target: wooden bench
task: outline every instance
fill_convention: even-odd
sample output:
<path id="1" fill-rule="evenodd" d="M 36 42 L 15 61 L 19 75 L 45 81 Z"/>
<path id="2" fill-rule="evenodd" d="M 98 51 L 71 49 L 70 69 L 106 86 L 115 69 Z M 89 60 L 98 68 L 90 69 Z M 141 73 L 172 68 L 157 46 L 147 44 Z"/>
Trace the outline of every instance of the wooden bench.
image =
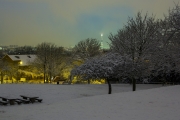
<path id="1" fill-rule="evenodd" d="M 15 103 L 15 99 L 8 99 L 8 101 L 10 105 L 14 105 Z"/>
<path id="2" fill-rule="evenodd" d="M 41 102 L 42 102 L 42 99 L 39 99 L 39 97 L 30 97 L 22 95 L 20 95 L 23 99 L 28 100 L 28 98 L 30 102 L 33 103 L 36 101 Z"/>
<path id="3" fill-rule="evenodd" d="M 21 102 L 25 104 L 29 104 L 31 101 L 30 100 L 22 99 L 17 98 L 16 101 Z"/>
<path id="4" fill-rule="evenodd" d="M 3 101 L 8 101 L 8 98 L 2 97 L 0 97 Z"/>
<path id="5" fill-rule="evenodd" d="M 5 101 L 0 101 L 0 104 L 3 105 L 7 105 L 9 103 Z"/>
<path id="6" fill-rule="evenodd" d="M 0 97 L 2 100 L 10 104 L 10 105 L 14 105 L 15 104 L 15 100 L 17 99 L 11 99 L 3 97 Z"/>
<path id="7" fill-rule="evenodd" d="M 15 101 L 19 106 L 22 102 L 23 104 L 22 100 L 15 99 Z"/>
<path id="8" fill-rule="evenodd" d="M 42 102 L 42 99 L 36 98 L 35 100 L 39 101 L 37 102 Z"/>

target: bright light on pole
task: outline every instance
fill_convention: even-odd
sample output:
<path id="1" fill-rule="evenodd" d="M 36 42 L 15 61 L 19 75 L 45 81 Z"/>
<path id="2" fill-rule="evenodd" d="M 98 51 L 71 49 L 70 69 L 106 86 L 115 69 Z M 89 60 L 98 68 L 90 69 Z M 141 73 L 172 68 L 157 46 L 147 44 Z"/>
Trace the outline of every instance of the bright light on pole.
<path id="1" fill-rule="evenodd" d="M 103 33 L 101 33 L 101 37 L 103 37 Z"/>
<path id="2" fill-rule="evenodd" d="M 103 33 L 101 33 L 101 49 L 103 49 Z"/>

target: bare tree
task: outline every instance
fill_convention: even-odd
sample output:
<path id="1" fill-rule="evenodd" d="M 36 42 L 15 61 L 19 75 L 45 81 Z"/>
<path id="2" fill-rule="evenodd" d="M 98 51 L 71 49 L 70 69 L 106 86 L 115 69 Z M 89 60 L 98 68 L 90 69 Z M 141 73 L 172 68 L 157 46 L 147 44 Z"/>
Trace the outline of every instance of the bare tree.
<path id="1" fill-rule="evenodd" d="M 97 55 L 99 55 L 100 51 L 100 42 L 98 40 L 94 39 L 87 38 L 86 40 L 83 40 L 77 43 L 79 44 L 75 45 L 74 50 L 76 56 L 77 56 L 84 61 L 89 59 L 89 58 L 93 57 Z"/>
<path id="2" fill-rule="evenodd" d="M 13 84 L 13 78 L 12 80 L 13 76 L 17 81 L 18 79 L 18 71 L 19 67 L 18 64 L 9 63 L 5 61 L 1 60 L 0 61 L 0 65 L 1 79 L 1 83 L 3 83 L 4 75 L 8 75 L 12 81 Z"/>
<path id="3" fill-rule="evenodd" d="M 97 40 L 92 38 L 91 39 L 89 38 L 86 39 L 81 41 L 77 43 L 77 46 L 76 44 L 74 48 L 73 48 L 70 57 L 71 55 L 69 62 L 69 63 L 71 66 L 71 68 L 73 68 L 80 65 L 85 62 L 85 61 L 90 59 L 98 55 L 100 55 L 101 51 L 100 50 L 100 45 L 101 47 L 100 41 Z M 89 85 L 90 84 L 90 80 L 88 80 Z M 70 82 L 69 82 L 70 84 L 71 80 L 70 78 Z M 71 78 L 73 77 L 69 77 Z"/>
<path id="4" fill-rule="evenodd" d="M 44 82 L 46 82 L 46 79 L 51 81 L 51 77 L 56 74 L 56 71 L 59 65 L 62 64 L 63 53 L 63 49 L 62 47 L 58 47 L 51 43 L 47 43 L 46 42 L 42 43 L 38 45 L 37 46 L 37 58 L 36 62 L 39 62 L 35 64 L 38 65 L 40 65 L 43 70 L 44 76 Z"/>
<path id="5" fill-rule="evenodd" d="M 9 71 L 10 68 L 9 67 L 7 64 L 7 62 L 5 62 L 2 60 L 0 60 L 0 65 L 1 79 L 1 84 L 3 84 L 3 79 L 5 71 Z"/>

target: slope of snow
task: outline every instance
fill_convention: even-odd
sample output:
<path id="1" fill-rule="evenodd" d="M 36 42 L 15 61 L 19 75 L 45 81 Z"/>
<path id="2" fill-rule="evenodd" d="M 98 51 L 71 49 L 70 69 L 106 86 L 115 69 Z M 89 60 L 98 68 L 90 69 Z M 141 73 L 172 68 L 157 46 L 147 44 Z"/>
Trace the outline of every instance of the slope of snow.
<path id="1" fill-rule="evenodd" d="M 20 95 L 34 96 L 38 96 L 43 99 L 42 103 L 27 104 L 17 105 L 0 106 L 0 119 L 3 120 L 120 120 L 118 119 L 125 120 L 179 120 L 180 106 L 180 97 L 179 93 L 180 89 L 180 86 L 172 86 L 162 87 L 159 85 L 137 85 L 138 90 L 134 92 L 131 91 L 131 85 L 112 85 L 113 90 L 111 95 L 107 94 L 108 89 L 107 85 L 51 85 L 19 84 L 5 84 L 0 86 L 0 96 L 11 98 L 20 98 L 19 94 Z M 146 89 L 148 88 L 154 88 L 152 89 Z"/>

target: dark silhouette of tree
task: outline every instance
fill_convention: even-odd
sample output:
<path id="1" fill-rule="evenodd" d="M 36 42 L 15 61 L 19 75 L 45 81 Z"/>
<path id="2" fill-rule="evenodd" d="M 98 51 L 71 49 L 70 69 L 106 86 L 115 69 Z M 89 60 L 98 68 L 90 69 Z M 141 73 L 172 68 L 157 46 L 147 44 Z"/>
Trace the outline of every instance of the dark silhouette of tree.
<path id="1" fill-rule="evenodd" d="M 18 47 L 14 48 L 6 53 L 10 54 L 8 55 L 23 55 L 36 54 L 36 48 L 31 46 L 20 46 L 22 47 Z"/>
<path id="2" fill-rule="evenodd" d="M 0 60 L 0 66 L 1 80 L 1 84 L 3 84 L 4 80 L 3 82 L 4 76 L 4 75 L 8 75 L 12 81 L 13 84 L 13 80 L 12 77 L 16 78 L 17 81 L 18 79 L 17 80 L 18 75 L 18 71 L 19 67 L 18 64 L 10 63 L 6 61 Z"/>
<path id="3" fill-rule="evenodd" d="M 151 50 L 154 50 L 153 47 L 158 41 L 157 40 L 157 34 L 159 31 L 159 21 L 155 19 L 156 18 L 152 15 L 153 16 L 148 16 L 148 14 L 145 14 L 143 17 L 141 12 L 138 12 L 134 19 L 130 17 L 129 18 L 127 24 L 128 25 L 124 25 L 123 29 L 120 29 L 117 34 L 113 35 L 112 32 L 109 36 L 110 42 L 111 40 L 110 46 L 111 50 L 119 53 L 122 55 L 130 55 L 131 59 L 133 60 L 134 64 L 143 65 L 146 58 L 152 52 L 154 52 Z M 137 90 L 136 89 L 136 81 L 135 77 L 140 77 L 136 75 L 143 75 L 140 73 L 144 70 L 139 69 L 139 74 L 134 74 L 133 73 L 134 77 L 132 77 L 133 83 L 133 91 Z M 143 67 L 142 67 L 143 69 L 145 68 Z"/>
<path id="4" fill-rule="evenodd" d="M 81 41 L 76 44 L 72 51 L 71 57 L 71 61 L 70 59 L 72 65 L 72 69 L 74 66 L 78 66 L 85 62 L 85 61 L 90 59 L 96 56 L 100 55 L 101 51 L 100 50 L 100 45 L 101 47 L 100 41 L 99 41 L 96 39 L 91 38 L 87 38 L 87 39 Z M 90 84 L 90 80 L 88 80 L 88 84 Z"/>
<path id="5" fill-rule="evenodd" d="M 154 76 L 158 76 L 161 80 L 161 81 L 165 82 L 167 81 L 167 77 L 170 73 L 171 75 L 173 70 L 174 73 L 172 74 L 176 74 L 180 72 L 180 55 L 178 51 L 180 50 L 180 43 L 179 39 L 180 35 L 180 23 L 179 25 L 180 19 L 180 6 L 179 6 L 176 4 L 174 8 L 169 10 L 169 14 L 165 16 L 165 18 L 164 19 L 160 21 L 160 29 L 158 34 L 158 38 L 159 42 L 157 48 L 156 54 L 152 54 L 150 58 L 151 63 L 151 68 L 154 72 L 153 73 Z"/>
<path id="6" fill-rule="evenodd" d="M 76 44 L 73 50 L 78 57 L 83 60 L 88 60 L 90 58 L 100 54 L 100 42 L 98 40 L 94 39 L 87 38 L 86 40 L 83 40 L 77 43 L 77 46 Z"/>
<path id="7" fill-rule="evenodd" d="M 44 42 L 42 43 L 37 45 L 37 60 L 32 64 L 39 66 L 39 69 L 40 67 L 42 71 L 43 69 L 44 77 L 44 82 L 49 81 L 51 81 L 52 76 L 56 74 L 57 74 L 57 72 L 58 66 L 63 64 L 63 51 L 64 53 L 63 47 L 58 47 L 55 45 L 51 43 L 48 43 Z"/>

